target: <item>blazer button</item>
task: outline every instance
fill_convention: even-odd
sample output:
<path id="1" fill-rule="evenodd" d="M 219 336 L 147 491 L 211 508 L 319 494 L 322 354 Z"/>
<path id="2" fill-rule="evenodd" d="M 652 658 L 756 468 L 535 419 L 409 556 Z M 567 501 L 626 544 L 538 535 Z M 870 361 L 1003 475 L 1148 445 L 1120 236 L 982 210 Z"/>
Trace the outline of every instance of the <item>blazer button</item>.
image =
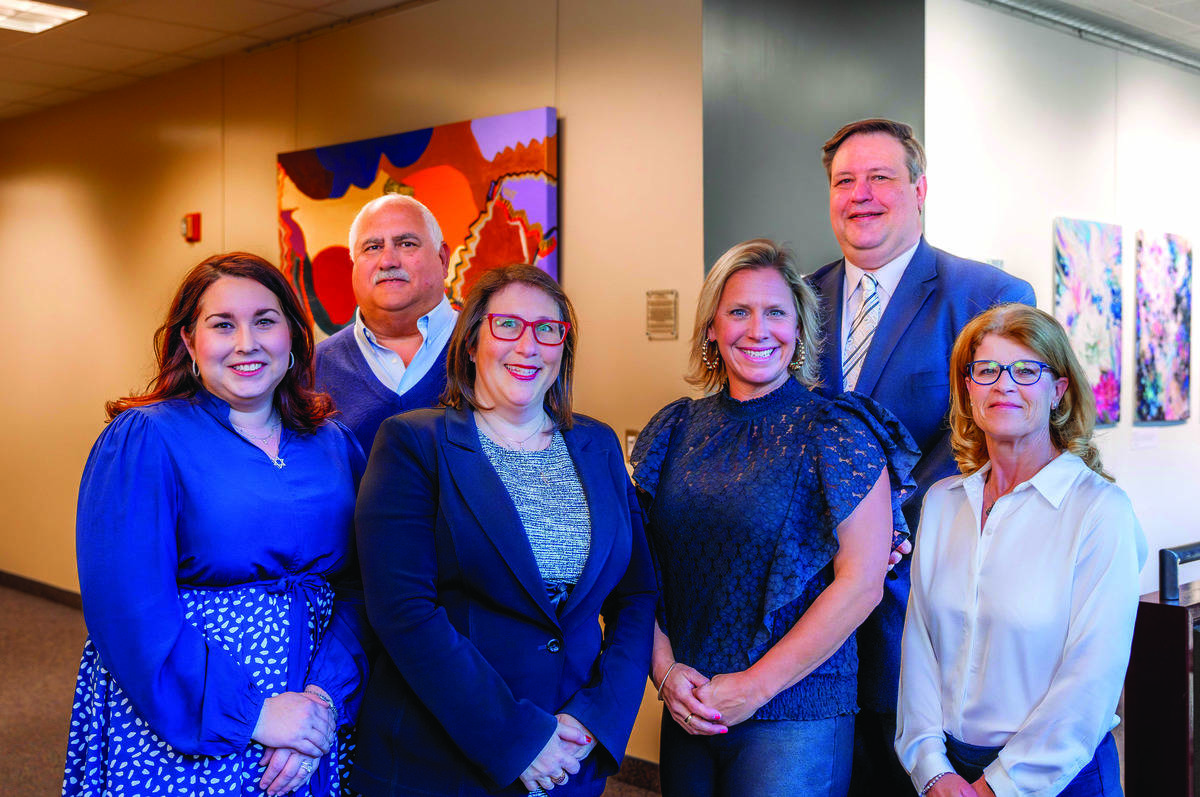
<path id="1" fill-rule="evenodd" d="M 562 646 L 561 642 L 556 638 L 552 638 L 547 643 L 545 647 L 548 652 L 555 653 L 560 651 Z"/>

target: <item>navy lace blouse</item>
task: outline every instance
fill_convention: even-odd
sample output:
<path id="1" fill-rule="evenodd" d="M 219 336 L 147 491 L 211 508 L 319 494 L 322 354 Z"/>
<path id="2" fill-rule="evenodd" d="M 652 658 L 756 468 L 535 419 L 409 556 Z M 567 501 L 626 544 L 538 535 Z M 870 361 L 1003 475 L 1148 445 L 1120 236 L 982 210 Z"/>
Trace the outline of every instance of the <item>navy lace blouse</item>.
<path id="1" fill-rule="evenodd" d="M 708 675 L 745 670 L 781 639 L 833 578 L 832 561 L 838 547 L 836 527 L 854 511 L 887 464 L 891 478 L 894 529 L 908 533 L 899 505 L 914 486 L 909 474 L 920 453 L 899 421 L 874 401 L 852 392 L 826 398 L 791 379 L 769 394 L 743 403 L 723 392 L 697 400 L 679 399 L 658 412 L 640 435 L 633 454 L 634 479 L 648 501 L 648 532 L 662 576 L 659 625 L 671 640 L 675 658 Z M 755 719 L 817 719 L 856 712 L 857 645 L 852 634 L 843 646 L 804 679 L 774 697 L 754 714 Z"/>

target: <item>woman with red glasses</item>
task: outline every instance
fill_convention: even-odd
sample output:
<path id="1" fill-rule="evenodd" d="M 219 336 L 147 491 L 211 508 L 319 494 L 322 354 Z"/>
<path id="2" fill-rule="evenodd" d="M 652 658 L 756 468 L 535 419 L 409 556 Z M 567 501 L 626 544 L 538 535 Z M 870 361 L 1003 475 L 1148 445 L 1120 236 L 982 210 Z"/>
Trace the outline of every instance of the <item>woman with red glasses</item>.
<path id="1" fill-rule="evenodd" d="M 512 266 L 485 273 L 468 296 L 447 351 L 448 380 L 443 409 L 414 411 L 388 419 L 379 430 L 359 495 L 356 520 L 368 614 L 388 654 L 377 661 L 364 697 L 353 786 L 364 795 L 447 795 L 536 794 L 601 795 L 606 777 L 617 771 L 643 693 L 652 638 L 655 585 L 635 494 L 627 476 L 619 442 L 609 427 L 571 411 L 571 387 L 577 335 L 571 304 L 556 282 L 533 266 Z"/>

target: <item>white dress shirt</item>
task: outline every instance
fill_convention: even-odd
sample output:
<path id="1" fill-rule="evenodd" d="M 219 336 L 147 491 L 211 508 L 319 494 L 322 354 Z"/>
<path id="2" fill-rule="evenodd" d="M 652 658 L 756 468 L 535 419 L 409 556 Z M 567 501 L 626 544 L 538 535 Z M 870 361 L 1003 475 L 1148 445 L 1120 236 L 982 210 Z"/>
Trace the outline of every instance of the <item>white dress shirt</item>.
<path id="1" fill-rule="evenodd" d="M 439 303 L 427 314 L 418 318 L 417 327 L 423 342 L 407 366 L 396 352 L 378 343 L 374 334 L 365 326 L 360 309 L 355 310 L 354 335 L 360 351 L 374 374 L 385 386 L 401 395 L 422 379 L 437 361 L 439 355 L 452 334 L 458 314 L 444 295 Z"/>
<path id="2" fill-rule="evenodd" d="M 867 272 L 846 259 L 844 273 L 843 306 L 841 336 L 842 349 L 844 353 L 853 322 L 862 304 L 862 292 L 859 286 L 862 275 Z M 910 248 L 888 263 L 870 272 L 877 282 L 881 318 L 920 242 L 919 241 Z"/>
<path id="3" fill-rule="evenodd" d="M 968 477 L 952 476 L 936 483 L 925 497 L 911 572 L 911 590 L 903 636 L 896 749 L 918 792 L 936 774 L 953 771 L 945 752 L 944 733 L 972 745 L 1003 748 L 984 776 L 997 797 L 1057 795 L 1091 759 L 1099 743 L 1118 721 L 1114 714 L 1127 667 L 1139 594 L 1138 573 L 1146 557 L 1146 541 L 1125 492 L 1087 468 L 1079 458 L 1065 452 L 997 501 L 980 533 L 983 490 L 990 464 Z"/>

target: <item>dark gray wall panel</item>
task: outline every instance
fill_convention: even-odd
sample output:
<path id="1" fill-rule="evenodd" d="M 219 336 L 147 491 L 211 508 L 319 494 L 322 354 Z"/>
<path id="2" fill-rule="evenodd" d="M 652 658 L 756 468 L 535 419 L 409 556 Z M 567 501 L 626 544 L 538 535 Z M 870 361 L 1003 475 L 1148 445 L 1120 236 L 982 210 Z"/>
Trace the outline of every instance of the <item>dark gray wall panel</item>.
<path id="1" fill-rule="evenodd" d="M 703 0 L 704 219 L 706 269 L 728 246 L 751 237 L 766 236 L 791 242 L 806 273 L 840 255 L 828 223 L 828 185 L 820 160 L 821 144 L 844 123 L 869 116 L 884 116 L 909 123 L 923 137 L 924 99 L 924 0 L 801 1 L 771 0 Z"/>

